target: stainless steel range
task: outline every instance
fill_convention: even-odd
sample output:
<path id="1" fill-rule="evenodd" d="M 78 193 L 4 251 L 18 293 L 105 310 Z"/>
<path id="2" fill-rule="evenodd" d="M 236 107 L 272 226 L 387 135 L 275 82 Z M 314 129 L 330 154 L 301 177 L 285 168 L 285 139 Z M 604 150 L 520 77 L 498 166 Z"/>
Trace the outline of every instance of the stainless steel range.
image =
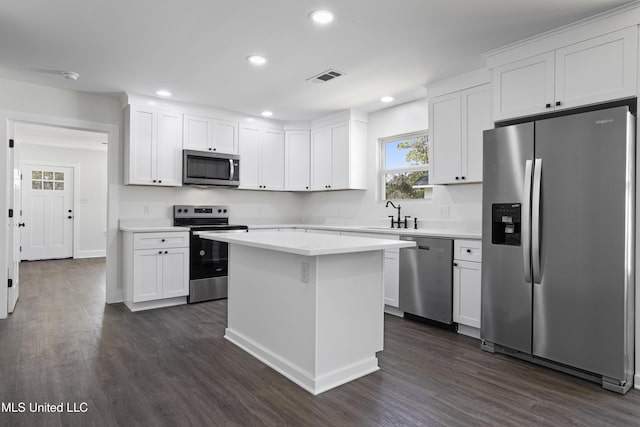
<path id="1" fill-rule="evenodd" d="M 224 298 L 228 297 L 228 244 L 214 240 L 202 239 L 196 233 L 200 231 L 219 233 L 248 232 L 248 225 L 229 225 L 229 206 L 208 206 L 174 205 L 174 226 L 190 227 L 190 248 L 189 295 L 187 299 L 187 303 L 193 303 Z"/>

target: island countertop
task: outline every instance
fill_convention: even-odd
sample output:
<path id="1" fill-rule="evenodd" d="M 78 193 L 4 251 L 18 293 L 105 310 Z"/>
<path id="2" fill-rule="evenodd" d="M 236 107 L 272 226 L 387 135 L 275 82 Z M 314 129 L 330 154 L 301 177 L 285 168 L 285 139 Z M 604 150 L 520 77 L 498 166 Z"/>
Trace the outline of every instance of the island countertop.
<path id="1" fill-rule="evenodd" d="M 415 242 L 410 241 L 379 239 L 307 233 L 283 233 L 279 232 L 239 233 L 210 233 L 206 231 L 196 232 L 201 238 L 284 252 L 306 256 L 314 256 L 362 252 L 415 246 Z"/>

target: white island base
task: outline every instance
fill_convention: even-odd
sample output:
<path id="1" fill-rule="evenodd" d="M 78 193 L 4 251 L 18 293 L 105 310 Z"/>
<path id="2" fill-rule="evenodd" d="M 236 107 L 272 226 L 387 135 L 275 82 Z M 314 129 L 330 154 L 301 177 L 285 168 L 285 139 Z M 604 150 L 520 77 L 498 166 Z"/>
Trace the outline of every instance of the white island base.
<path id="1" fill-rule="evenodd" d="M 315 395 L 378 370 L 377 352 L 383 350 L 383 252 L 385 248 L 413 246 L 407 242 L 338 236 L 314 235 L 303 233 L 253 233 L 210 235 L 203 233 L 200 237 L 229 242 L 229 278 L 228 323 L 225 338 L 240 347 L 311 393 Z"/>
<path id="2" fill-rule="evenodd" d="M 230 244 L 229 267 L 228 326 L 225 334 L 226 338 L 313 394 L 318 394 L 379 369 L 376 354 L 383 349 L 383 300 L 382 251 L 375 251 L 311 257 Z"/>

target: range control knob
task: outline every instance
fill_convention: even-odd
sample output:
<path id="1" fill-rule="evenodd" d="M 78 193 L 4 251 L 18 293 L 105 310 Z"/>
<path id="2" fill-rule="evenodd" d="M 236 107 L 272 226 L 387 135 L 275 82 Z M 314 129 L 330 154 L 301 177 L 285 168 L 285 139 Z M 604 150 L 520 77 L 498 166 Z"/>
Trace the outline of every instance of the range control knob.
<path id="1" fill-rule="evenodd" d="M 226 213 L 227 213 L 227 209 L 224 209 L 223 212 Z"/>
<path id="2" fill-rule="evenodd" d="M 179 207 L 177 210 L 178 213 L 181 213 L 182 211 L 181 207 L 180 209 Z"/>
<path id="3" fill-rule="evenodd" d="M 185 208 L 184 211 L 184 213 L 187 213 L 188 211 L 189 210 Z"/>
<path id="4" fill-rule="evenodd" d="M 221 213 L 222 211 L 222 209 L 218 209 L 218 213 Z"/>

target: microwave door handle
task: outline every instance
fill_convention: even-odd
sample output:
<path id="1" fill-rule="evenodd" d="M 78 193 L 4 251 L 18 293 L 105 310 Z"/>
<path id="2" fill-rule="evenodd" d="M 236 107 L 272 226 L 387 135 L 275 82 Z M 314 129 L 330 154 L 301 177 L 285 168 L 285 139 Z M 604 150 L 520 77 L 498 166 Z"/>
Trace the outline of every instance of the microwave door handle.
<path id="1" fill-rule="evenodd" d="M 232 181 L 235 173 L 235 168 L 234 164 L 233 159 L 229 159 L 230 167 L 230 171 L 229 180 Z"/>

